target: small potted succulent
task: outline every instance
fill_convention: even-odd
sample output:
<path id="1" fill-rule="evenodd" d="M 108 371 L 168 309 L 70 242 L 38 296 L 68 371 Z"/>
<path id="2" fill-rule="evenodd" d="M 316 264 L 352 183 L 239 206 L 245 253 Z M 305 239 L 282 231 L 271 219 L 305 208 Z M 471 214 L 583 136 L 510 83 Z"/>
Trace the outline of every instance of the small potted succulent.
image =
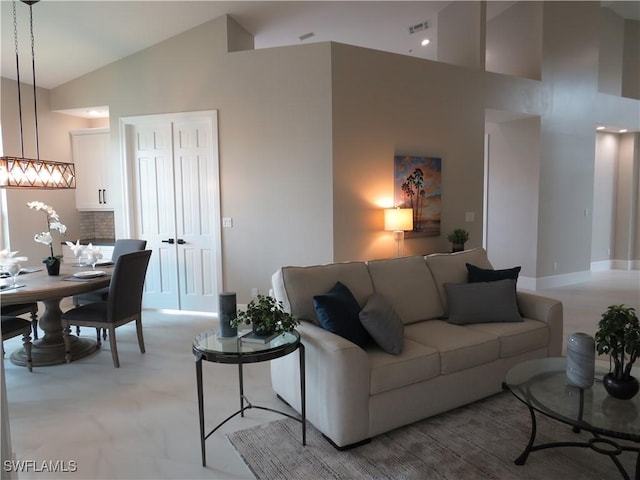
<path id="1" fill-rule="evenodd" d="M 452 243 L 452 252 L 464 251 L 464 244 L 468 241 L 469 237 L 469 233 L 466 229 L 457 228 L 450 232 L 447 237 L 449 242 Z"/>
<path id="2" fill-rule="evenodd" d="M 638 380 L 631 375 L 631 369 L 640 352 L 640 323 L 633 307 L 627 307 L 623 305 L 610 305 L 603 314 L 598 324 L 598 329 L 595 335 L 596 349 L 599 354 L 609 355 L 613 362 L 613 370 L 604 376 L 603 383 L 607 392 L 615 398 L 624 399 L 632 398 L 639 390 Z"/>
<path id="3" fill-rule="evenodd" d="M 295 329 L 300 322 L 285 311 L 283 303 L 270 296 L 262 295 L 258 295 L 257 299 L 251 300 L 247 306 L 246 310 L 240 311 L 235 318 L 231 319 L 231 327 L 238 327 L 240 323 L 252 324 L 252 328 L 255 334 L 261 336 L 267 336 L 274 333 L 289 332 Z"/>

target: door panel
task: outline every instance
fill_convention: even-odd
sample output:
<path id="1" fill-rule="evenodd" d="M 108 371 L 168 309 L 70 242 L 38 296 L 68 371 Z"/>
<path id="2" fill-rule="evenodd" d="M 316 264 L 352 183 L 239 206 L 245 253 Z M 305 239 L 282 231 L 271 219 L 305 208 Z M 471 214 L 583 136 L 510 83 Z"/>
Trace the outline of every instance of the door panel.
<path id="1" fill-rule="evenodd" d="M 147 240 L 149 249 L 153 250 L 145 287 L 144 307 L 166 308 L 208 312 L 218 311 L 217 298 L 221 281 L 218 160 L 217 151 L 217 116 L 194 114 L 183 114 L 140 117 L 127 121 L 126 126 L 132 133 L 127 135 L 127 139 L 134 147 L 128 149 L 134 168 L 133 195 L 135 199 L 135 225 L 136 235 Z M 174 238 L 174 244 L 162 242 Z"/>
<path id="2" fill-rule="evenodd" d="M 171 123 L 161 125 L 139 125 L 134 127 L 135 148 L 135 164 L 137 227 L 137 237 L 147 240 L 147 248 L 152 250 L 145 286 L 144 301 L 145 306 L 151 305 L 155 308 L 179 309 L 178 286 L 176 275 L 177 261 L 175 245 L 162 242 L 175 237 L 175 231 L 173 158 L 171 144 Z"/>
<path id="3" fill-rule="evenodd" d="M 217 288 L 213 291 L 211 286 L 217 284 L 216 277 L 218 266 L 213 260 L 212 252 L 216 244 L 211 226 L 211 206 L 214 198 L 219 197 L 218 184 L 213 180 L 213 152 L 211 148 L 211 139 L 212 125 L 208 119 L 195 119 L 174 122 L 174 137 L 176 141 L 174 148 L 174 154 L 176 169 L 176 202 L 177 236 L 186 243 L 178 246 L 183 262 L 179 270 L 180 296 L 182 309 L 196 311 L 217 311 Z"/>

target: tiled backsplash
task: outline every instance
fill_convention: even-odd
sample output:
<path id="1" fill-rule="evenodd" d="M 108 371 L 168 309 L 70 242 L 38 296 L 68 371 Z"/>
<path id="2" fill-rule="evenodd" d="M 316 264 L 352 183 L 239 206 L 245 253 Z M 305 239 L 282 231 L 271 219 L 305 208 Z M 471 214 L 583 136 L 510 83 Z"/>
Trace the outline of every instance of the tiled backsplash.
<path id="1" fill-rule="evenodd" d="M 106 211 L 80 211 L 80 238 L 115 238 L 114 212 Z"/>

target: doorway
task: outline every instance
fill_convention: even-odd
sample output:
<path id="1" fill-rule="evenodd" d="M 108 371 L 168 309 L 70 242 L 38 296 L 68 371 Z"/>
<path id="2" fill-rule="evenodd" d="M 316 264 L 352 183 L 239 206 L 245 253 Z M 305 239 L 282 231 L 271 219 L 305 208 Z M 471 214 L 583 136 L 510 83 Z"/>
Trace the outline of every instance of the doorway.
<path id="1" fill-rule="evenodd" d="M 220 196 L 217 111 L 204 111 L 121 118 L 121 133 L 124 140 L 125 160 L 130 179 L 125 209 L 129 214 L 130 230 L 135 237 L 147 240 L 147 248 L 153 250 L 147 274 L 143 302 L 144 308 L 171 309 L 214 313 L 218 309 L 217 300 L 219 288 L 222 284 L 220 216 Z"/>

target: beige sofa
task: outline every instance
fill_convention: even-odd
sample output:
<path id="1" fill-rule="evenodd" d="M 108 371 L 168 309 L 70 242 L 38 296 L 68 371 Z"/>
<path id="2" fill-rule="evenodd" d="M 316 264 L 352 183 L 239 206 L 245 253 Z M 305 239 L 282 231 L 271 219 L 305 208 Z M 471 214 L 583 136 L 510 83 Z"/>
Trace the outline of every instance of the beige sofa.
<path id="1" fill-rule="evenodd" d="M 274 294 L 294 316 L 302 320 L 298 330 L 305 346 L 306 368 L 307 419 L 338 448 L 348 448 L 382 433 L 500 392 L 506 371 L 516 363 L 535 358 L 561 355 L 563 337 L 562 326 L 562 303 L 531 293 L 517 291 L 517 307 L 524 321 L 454 325 L 447 321 L 448 308 L 445 284 L 463 284 L 467 282 L 467 263 L 486 269 L 492 268 L 485 251 L 480 248 L 452 254 L 438 254 L 363 262 L 353 262 L 305 267 L 283 267 L 274 274 L 272 280 Z M 374 291 L 383 294 L 404 324 L 404 347 L 399 355 L 386 353 L 374 344 L 363 348 L 319 326 L 312 296 L 327 292 L 338 280 L 347 286 L 362 308 Z M 298 383 L 299 364 L 295 354 L 271 362 L 272 386 L 276 393 L 300 413 L 301 405 Z"/>

